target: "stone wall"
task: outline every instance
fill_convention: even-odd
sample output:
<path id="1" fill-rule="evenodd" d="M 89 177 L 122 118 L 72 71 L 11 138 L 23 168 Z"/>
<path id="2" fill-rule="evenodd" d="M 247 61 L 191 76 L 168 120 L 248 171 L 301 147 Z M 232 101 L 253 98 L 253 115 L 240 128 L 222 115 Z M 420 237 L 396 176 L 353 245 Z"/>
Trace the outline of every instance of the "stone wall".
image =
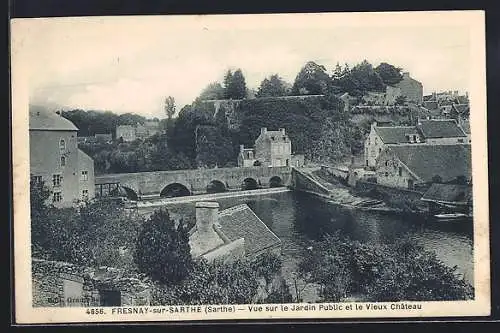
<path id="1" fill-rule="evenodd" d="M 316 181 L 310 177 L 303 173 L 293 168 L 292 173 L 292 186 L 295 190 L 300 191 L 310 192 L 327 195 L 330 195 L 330 193 L 327 188 L 326 188 Z"/>
<path id="2" fill-rule="evenodd" d="M 424 212 L 428 210 L 428 205 L 424 202 L 421 199 L 424 193 L 423 192 L 396 188 L 374 183 L 358 180 L 354 189 L 355 192 L 360 195 L 372 197 L 376 199 L 382 200 L 392 207 L 401 209 L 405 211 Z"/>
<path id="3" fill-rule="evenodd" d="M 33 258 L 32 263 L 32 298 L 34 307 L 102 306 L 109 305 L 103 293 L 115 293 L 118 297 L 114 305 L 120 306 L 131 305 L 149 305 L 151 298 L 152 282 L 142 274 L 130 273 L 114 268 L 107 267 L 95 268 L 79 266 L 65 262 L 45 260 Z"/>

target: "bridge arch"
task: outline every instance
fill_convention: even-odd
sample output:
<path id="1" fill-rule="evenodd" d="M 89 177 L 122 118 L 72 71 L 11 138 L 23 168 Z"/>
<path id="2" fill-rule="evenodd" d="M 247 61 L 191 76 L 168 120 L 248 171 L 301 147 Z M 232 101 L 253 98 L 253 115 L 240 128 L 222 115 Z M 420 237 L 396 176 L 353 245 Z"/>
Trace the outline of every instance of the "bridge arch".
<path id="1" fill-rule="evenodd" d="M 191 193 L 189 189 L 184 185 L 180 183 L 172 183 L 167 185 L 161 190 L 160 195 L 162 197 L 174 197 L 187 196 L 191 195 Z"/>
<path id="2" fill-rule="evenodd" d="M 270 178 L 269 183 L 269 187 L 280 187 L 284 186 L 284 184 L 282 178 L 278 176 L 274 176 Z"/>
<path id="3" fill-rule="evenodd" d="M 258 188 L 259 186 L 258 181 L 251 177 L 247 177 L 249 178 L 245 178 L 242 183 L 242 190 L 254 190 Z"/>
<path id="4" fill-rule="evenodd" d="M 227 191 L 226 185 L 221 181 L 219 180 L 212 180 L 207 186 L 207 193 L 218 193 Z"/>

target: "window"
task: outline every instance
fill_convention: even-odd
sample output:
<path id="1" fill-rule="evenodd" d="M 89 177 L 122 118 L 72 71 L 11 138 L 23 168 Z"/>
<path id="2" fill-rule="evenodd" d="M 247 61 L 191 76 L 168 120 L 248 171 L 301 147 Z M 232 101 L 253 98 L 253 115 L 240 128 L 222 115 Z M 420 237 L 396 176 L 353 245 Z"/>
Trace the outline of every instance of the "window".
<path id="1" fill-rule="evenodd" d="M 379 148 L 379 153 L 381 153 L 382 149 L 383 148 Z"/>
<path id="2" fill-rule="evenodd" d="M 53 195 L 53 202 L 61 202 L 62 200 L 62 193 L 60 192 L 54 192 Z"/>
<path id="3" fill-rule="evenodd" d="M 459 144 L 460 143 L 463 143 L 464 142 L 463 139 L 458 139 Z"/>
<path id="4" fill-rule="evenodd" d="M 385 162 L 385 166 L 388 166 L 389 162 L 387 159 Z"/>
<path id="5" fill-rule="evenodd" d="M 388 177 L 389 175 L 389 173 L 387 172 L 385 172 L 385 177 Z"/>
<path id="6" fill-rule="evenodd" d="M 42 183 L 43 179 L 42 180 L 42 176 L 32 176 L 31 179 L 35 184 L 39 184 Z"/>
<path id="7" fill-rule="evenodd" d="M 378 142 L 378 138 L 376 136 L 375 138 L 375 144 L 379 143 Z"/>
<path id="8" fill-rule="evenodd" d="M 64 151 L 66 148 L 66 144 L 64 139 L 60 139 L 60 141 L 59 146 L 61 151 Z"/>
<path id="9" fill-rule="evenodd" d="M 401 176 L 402 176 L 402 167 L 399 167 L 398 170 L 398 175 Z"/>
<path id="10" fill-rule="evenodd" d="M 66 164 L 66 160 L 65 156 L 61 156 L 60 161 L 62 167 L 64 167 Z"/>
<path id="11" fill-rule="evenodd" d="M 88 171 L 82 171 L 81 174 L 81 180 L 83 181 L 87 181 L 88 179 Z"/>
<path id="12" fill-rule="evenodd" d="M 82 199 L 86 200 L 87 198 L 88 200 L 88 191 L 89 190 L 86 189 L 82 190 Z"/>
<path id="13" fill-rule="evenodd" d="M 53 186 L 60 186 L 62 181 L 62 176 L 58 174 L 54 174 L 52 180 Z"/>

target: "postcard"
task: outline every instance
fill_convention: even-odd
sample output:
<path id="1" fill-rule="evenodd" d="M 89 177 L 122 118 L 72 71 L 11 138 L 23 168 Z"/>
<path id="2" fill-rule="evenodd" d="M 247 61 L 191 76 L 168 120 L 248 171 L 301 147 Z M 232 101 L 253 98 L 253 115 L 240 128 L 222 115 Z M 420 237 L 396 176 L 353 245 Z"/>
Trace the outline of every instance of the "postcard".
<path id="1" fill-rule="evenodd" d="M 490 276 L 486 105 L 485 16 L 483 11 L 414 12 L 150 16 L 30 18 L 11 20 L 11 40 L 15 313 L 16 323 L 172 322 L 260 319 L 420 318 L 486 316 L 490 314 Z"/>

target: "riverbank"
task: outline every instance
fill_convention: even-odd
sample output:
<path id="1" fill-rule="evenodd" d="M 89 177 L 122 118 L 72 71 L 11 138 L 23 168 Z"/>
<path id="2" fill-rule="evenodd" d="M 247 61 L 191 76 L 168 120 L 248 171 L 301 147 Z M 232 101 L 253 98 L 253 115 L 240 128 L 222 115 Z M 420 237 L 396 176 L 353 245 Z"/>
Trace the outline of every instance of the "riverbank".
<path id="1" fill-rule="evenodd" d="M 289 192 L 292 190 L 285 187 L 279 187 L 277 188 L 270 188 L 250 190 L 236 191 L 231 191 L 219 193 L 204 194 L 189 196 L 178 197 L 168 198 L 152 199 L 145 201 L 140 201 L 136 203 L 136 208 L 143 208 L 156 207 L 163 206 L 169 204 L 175 204 L 211 200 L 239 197 L 256 196 L 261 195 L 278 193 Z"/>

